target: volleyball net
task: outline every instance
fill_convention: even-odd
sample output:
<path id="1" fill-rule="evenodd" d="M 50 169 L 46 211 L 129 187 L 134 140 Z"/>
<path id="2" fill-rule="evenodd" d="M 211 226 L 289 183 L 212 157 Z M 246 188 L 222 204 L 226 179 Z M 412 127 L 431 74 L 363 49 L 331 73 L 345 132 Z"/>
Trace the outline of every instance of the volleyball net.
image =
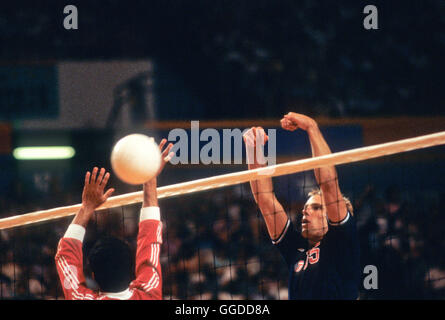
<path id="1" fill-rule="evenodd" d="M 324 156 L 288 162 L 269 167 L 243 171 L 159 187 L 158 193 L 164 226 L 164 242 L 161 249 L 161 261 L 163 273 L 163 297 L 167 299 L 288 299 L 287 286 L 288 272 L 280 253 L 272 245 L 261 213 L 253 197 L 249 181 L 273 177 L 273 191 L 289 217 L 297 224 L 309 191 L 319 187 L 314 176 L 314 169 L 335 165 L 342 193 L 351 200 L 358 227 L 362 270 L 369 265 L 376 266 L 379 271 L 379 286 L 377 290 L 360 287 L 361 298 L 445 298 L 445 266 L 444 243 L 441 236 L 444 219 L 440 214 L 443 205 L 444 185 L 440 178 L 444 176 L 443 156 L 445 140 L 445 131 L 434 134 L 335 153 Z M 54 260 L 57 244 L 80 206 L 74 205 L 9 217 L 0 220 L 1 251 L 0 262 L 0 298 L 5 299 L 63 299 L 63 293 L 58 278 Z M 143 193 L 139 191 L 112 197 L 96 212 L 87 232 L 84 244 L 85 254 L 99 236 L 106 234 L 123 238 L 135 248 L 138 218 Z M 98 290 L 85 261 L 85 273 L 88 287 Z"/>

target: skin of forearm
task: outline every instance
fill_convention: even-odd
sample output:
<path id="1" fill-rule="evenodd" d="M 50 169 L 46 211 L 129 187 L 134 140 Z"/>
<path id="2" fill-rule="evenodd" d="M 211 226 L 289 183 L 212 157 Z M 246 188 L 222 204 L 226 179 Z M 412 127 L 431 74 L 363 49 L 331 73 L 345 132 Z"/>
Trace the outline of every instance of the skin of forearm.
<path id="1" fill-rule="evenodd" d="M 273 188 L 272 178 L 268 177 L 263 179 L 252 181 L 250 181 L 251 190 L 254 197 L 256 203 L 258 204 L 259 197 L 260 199 L 261 197 L 261 202 L 266 202 L 266 200 L 272 201 L 274 197 Z M 264 167 L 267 165 L 253 164 L 249 164 L 248 166 L 249 170 L 257 169 L 258 168 Z"/>
<path id="2" fill-rule="evenodd" d="M 285 212 L 284 212 L 273 191 L 273 184 L 271 177 L 253 181 L 250 182 L 253 195 L 258 206 L 265 220 L 269 235 L 272 239 L 276 239 L 281 233 L 283 229 L 287 222 L 287 216 Z M 259 167 L 263 167 L 266 165 L 249 165 L 249 169 L 255 169 Z"/>
<path id="3" fill-rule="evenodd" d="M 94 210 L 86 207 L 84 206 L 82 206 L 79 210 L 77 214 L 75 216 L 72 222 L 74 224 L 80 225 L 86 228 L 91 216 L 94 212 Z"/>
<path id="4" fill-rule="evenodd" d="M 157 183 L 156 178 L 154 178 L 148 182 L 144 184 L 143 199 L 143 207 L 147 207 L 158 206 L 157 187 Z"/>
<path id="5" fill-rule="evenodd" d="M 332 153 L 328 145 L 316 124 L 313 124 L 307 131 L 310 141 L 312 152 L 313 157 L 321 156 L 326 155 Z M 329 166 L 327 167 L 318 168 L 314 170 L 317 181 L 320 186 L 327 188 L 335 188 L 337 184 L 337 174 L 336 170 L 334 166 Z"/>
<path id="6" fill-rule="evenodd" d="M 346 205 L 344 201 L 339 201 L 341 198 L 338 181 L 337 172 L 335 166 L 327 166 L 329 167 L 318 168 L 314 170 L 317 181 L 322 191 L 324 200 L 326 203 L 328 215 L 329 219 L 334 222 L 340 221 L 344 218 L 346 211 Z M 311 145 L 312 151 L 314 157 L 331 154 L 331 151 L 329 147 L 316 124 L 307 129 Z"/>
<path id="7" fill-rule="evenodd" d="M 285 226 L 287 222 L 288 218 L 286 214 L 283 210 L 282 207 L 276 198 L 274 196 L 273 200 L 266 205 L 261 206 L 259 205 L 260 209 L 265 220 L 269 235 L 274 240 L 278 238 Z"/>

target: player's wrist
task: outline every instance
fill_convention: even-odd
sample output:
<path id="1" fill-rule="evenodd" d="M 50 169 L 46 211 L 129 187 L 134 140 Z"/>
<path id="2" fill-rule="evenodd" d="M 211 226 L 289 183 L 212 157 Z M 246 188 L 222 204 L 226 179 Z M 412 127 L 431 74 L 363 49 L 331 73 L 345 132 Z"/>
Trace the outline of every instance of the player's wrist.
<path id="1" fill-rule="evenodd" d="M 151 179 L 143 184 L 144 188 L 145 189 L 149 189 L 157 186 L 157 177 L 155 177 Z"/>
<path id="2" fill-rule="evenodd" d="M 80 225 L 84 227 L 86 227 L 91 217 L 94 212 L 94 208 L 90 206 L 83 204 L 82 205 L 80 209 L 76 215 L 72 223 Z"/>
<path id="3" fill-rule="evenodd" d="M 310 121 L 309 125 L 307 127 L 306 131 L 307 131 L 309 135 L 311 135 L 315 134 L 319 132 L 319 128 L 317 123 L 314 121 Z"/>
<path id="4" fill-rule="evenodd" d="M 257 162 L 249 164 L 248 165 L 248 169 L 251 170 L 255 169 L 260 168 L 266 167 L 268 165 L 265 163 L 261 164 Z"/>
<path id="5" fill-rule="evenodd" d="M 86 203 L 82 203 L 81 210 L 82 208 L 82 213 L 85 214 L 91 214 L 95 211 L 96 207 L 95 205 L 90 204 Z"/>
<path id="6" fill-rule="evenodd" d="M 86 228 L 87 224 L 88 226 L 89 219 L 84 217 L 85 216 L 77 215 L 76 215 L 72 222 L 72 224 L 80 225 L 81 226 L 85 228 Z"/>
<path id="7" fill-rule="evenodd" d="M 143 184 L 143 207 L 154 207 L 158 206 L 157 189 L 157 183 L 156 178 L 155 178 Z"/>

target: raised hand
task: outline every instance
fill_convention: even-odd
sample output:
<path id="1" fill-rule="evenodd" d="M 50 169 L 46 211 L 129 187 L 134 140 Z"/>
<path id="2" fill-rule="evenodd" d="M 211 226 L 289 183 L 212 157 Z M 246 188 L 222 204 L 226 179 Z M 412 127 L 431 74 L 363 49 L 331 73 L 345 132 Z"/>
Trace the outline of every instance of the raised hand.
<path id="1" fill-rule="evenodd" d="M 96 167 L 94 167 L 91 174 L 88 170 L 85 176 L 85 181 L 82 196 L 82 205 L 85 209 L 93 211 L 105 202 L 111 195 L 114 191 L 114 188 L 110 188 L 104 193 L 105 186 L 107 185 L 110 175 L 104 168 L 99 169 Z"/>
<path id="2" fill-rule="evenodd" d="M 161 164 L 155 177 L 143 184 L 143 207 L 148 207 L 159 206 L 158 202 L 157 193 L 157 177 L 162 171 L 166 163 L 170 161 L 174 154 L 173 152 L 170 152 L 174 144 L 170 143 L 165 147 L 167 140 L 165 138 L 160 141 L 159 147 L 161 154 Z"/>
<path id="3" fill-rule="evenodd" d="M 104 193 L 105 186 L 107 185 L 110 175 L 103 167 L 100 171 L 97 167 L 94 167 L 91 174 L 88 170 L 85 176 L 85 180 L 82 195 L 82 205 L 80 209 L 77 213 L 72 223 L 86 227 L 93 214 L 95 210 L 107 200 L 115 190 L 114 188 L 110 188 Z"/>
<path id="4" fill-rule="evenodd" d="M 246 146 L 246 152 L 248 164 L 265 164 L 264 153 L 263 149 L 264 145 L 268 140 L 268 136 L 267 135 L 262 127 L 253 127 L 248 130 L 243 134 L 243 138 Z M 258 153 L 257 150 L 259 148 L 261 149 Z"/>
<path id="5" fill-rule="evenodd" d="M 289 114 L 284 115 L 284 117 L 280 120 L 281 126 L 284 129 L 290 131 L 294 131 L 298 129 L 299 128 L 306 131 L 311 128 L 311 127 L 316 126 L 316 122 L 311 118 L 305 115 L 292 112 L 287 113 Z"/>
<path id="6" fill-rule="evenodd" d="M 251 147 L 256 147 L 258 143 L 262 143 L 263 146 L 268 140 L 268 137 L 263 128 L 261 127 L 253 127 L 247 131 L 243 134 L 243 138 L 246 144 L 246 146 Z"/>
<path id="7" fill-rule="evenodd" d="M 166 146 L 168 147 L 165 147 L 166 143 L 167 143 L 167 139 L 163 138 L 165 139 L 162 139 L 159 145 L 159 148 L 161 152 L 161 164 L 156 176 L 158 176 L 162 171 L 166 163 L 169 162 L 174 155 L 174 153 L 172 152 L 170 152 L 174 144 L 170 143 Z"/>

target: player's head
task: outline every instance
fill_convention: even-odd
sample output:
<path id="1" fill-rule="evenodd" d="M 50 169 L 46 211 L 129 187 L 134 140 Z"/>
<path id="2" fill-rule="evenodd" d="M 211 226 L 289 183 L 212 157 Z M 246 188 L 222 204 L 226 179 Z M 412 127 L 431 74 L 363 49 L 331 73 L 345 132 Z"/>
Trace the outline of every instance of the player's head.
<path id="1" fill-rule="evenodd" d="M 309 193 L 309 197 L 304 206 L 302 213 L 301 228 L 302 236 L 307 239 L 311 241 L 316 242 L 320 241 L 328 231 L 328 224 L 326 216 L 326 210 L 323 204 L 322 197 L 321 193 L 317 193 L 314 191 Z"/>
<path id="2" fill-rule="evenodd" d="M 128 244 L 118 238 L 110 237 L 103 237 L 96 242 L 92 248 L 88 256 L 89 264 L 95 280 L 99 286 L 100 290 L 104 292 L 119 292 L 127 289 L 133 278 L 133 258 L 132 251 Z"/>
<path id="3" fill-rule="evenodd" d="M 321 190 L 315 189 L 308 194 L 309 198 L 306 202 L 302 211 L 302 236 L 307 239 L 311 241 L 316 242 L 321 241 L 324 236 L 328 230 L 328 222 L 327 213 L 322 194 Z M 343 197 L 347 208 L 350 213 L 353 214 L 353 209 L 350 201 L 345 197 Z"/>

